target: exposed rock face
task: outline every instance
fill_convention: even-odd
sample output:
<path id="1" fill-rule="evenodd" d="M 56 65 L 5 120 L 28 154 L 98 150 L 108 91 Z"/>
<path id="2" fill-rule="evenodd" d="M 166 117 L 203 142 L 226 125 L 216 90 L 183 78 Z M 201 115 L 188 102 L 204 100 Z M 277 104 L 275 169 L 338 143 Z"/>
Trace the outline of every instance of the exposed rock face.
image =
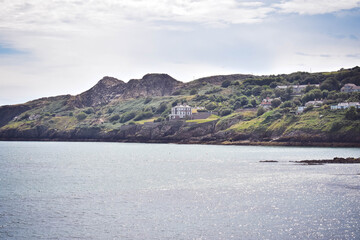
<path id="1" fill-rule="evenodd" d="M 126 99 L 141 97 L 154 96 L 165 96 L 170 95 L 178 88 L 183 85 L 183 83 L 174 79 L 170 76 L 166 74 L 147 74 L 141 79 L 133 79 L 126 83 L 118 79 L 109 77 L 105 77 L 99 81 L 96 85 L 87 91 L 78 95 L 74 97 L 73 101 L 75 106 L 79 107 L 83 107 L 98 106 L 106 104 L 117 98 Z"/>
<path id="2" fill-rule="evenodd" d="M 88 90 L 74 97 L 74 105 L 78 107 L 90 106 L 94 106 L 106 104 L 108 103 L 118 95 L 121 94 L 121 91 L 125 84 L 124 82 L 115 78 L 109 77 L 105 77 L 99 81 L 95 86 Z"/>
<path id="3" fill-rule="evenodd" d="M 131 80 L 127 83 L 123 93 L 121 97 L 124 99 L 140 97 L 155 96 L 164 96 L 171 95 L 175 90 L 183 85 L 183 83 L 176 80 L 167 74 L 146 74 L 142 79 L 138 80 L 135 79 Z"/>

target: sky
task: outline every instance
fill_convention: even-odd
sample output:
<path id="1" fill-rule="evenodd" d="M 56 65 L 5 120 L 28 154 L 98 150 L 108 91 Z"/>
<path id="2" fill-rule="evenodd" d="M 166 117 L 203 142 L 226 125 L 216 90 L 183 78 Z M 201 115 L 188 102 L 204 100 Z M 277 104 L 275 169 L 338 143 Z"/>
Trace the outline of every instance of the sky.
<path id="1" fill-rule="evenodd" d="M 36 98 L 66 94 L 78 94 L 92 87 L 104 76 L 111 76 L 127 82 L 131 79 L 138 79 L 148 73 L 166 73 L 178 80 L 185 82 L 199 78 L 214 75 L 240 73 L 262 75 L 288 73 L 299 71 L 315 72 L 324 71 L 335 71 L 341 68 L 350 68 L 360 65 L 360 0 L 261 0 L 255 1 L 223 0 L 71 0 L 0 0 L 0 105 L 22 103 Z"/>

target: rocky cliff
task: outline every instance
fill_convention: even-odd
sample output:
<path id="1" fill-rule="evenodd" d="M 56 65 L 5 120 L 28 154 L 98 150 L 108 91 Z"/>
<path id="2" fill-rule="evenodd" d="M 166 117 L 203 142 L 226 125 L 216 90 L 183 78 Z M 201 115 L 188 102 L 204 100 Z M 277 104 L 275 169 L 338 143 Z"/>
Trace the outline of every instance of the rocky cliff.
<path id="1" fill-rule="evenodd" d="M 175 90 L 183 85 L 183 83 L 176 80 L 167 74 L 147 74 L 141 79 L 133 79 L 126 83 L 122 81 L 115 78 L 109 77 L 105 77 L 98 82 L 95 86 L 88 90 L 76 96 L 72 99 L 72 103 L 77 107 L 86 107 L 99 106 L 107 104 L 115 99 L 126 99 L 142 97 L 167 96 L 172 94 Z"/>

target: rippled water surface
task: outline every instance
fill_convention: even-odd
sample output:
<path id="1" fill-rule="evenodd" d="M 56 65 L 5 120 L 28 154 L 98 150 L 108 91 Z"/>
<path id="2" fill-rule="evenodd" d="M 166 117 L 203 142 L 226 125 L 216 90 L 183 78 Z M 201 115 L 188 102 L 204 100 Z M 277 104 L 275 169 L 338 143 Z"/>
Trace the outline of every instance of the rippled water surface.
<path id="1" fill-rule="evenodd" d="M 360 157 L 360 148 L 321 148 L 193 145 L 111 143 L 16 142 L 0 142 L 0 239 L 360 239 L 360 164 L 310 166 L 294 164 L 288 161 L 315 159 L 329 159 L 335 157 Z M 259 160 L 278 160 L 278 163 L 260 163 Z"/>

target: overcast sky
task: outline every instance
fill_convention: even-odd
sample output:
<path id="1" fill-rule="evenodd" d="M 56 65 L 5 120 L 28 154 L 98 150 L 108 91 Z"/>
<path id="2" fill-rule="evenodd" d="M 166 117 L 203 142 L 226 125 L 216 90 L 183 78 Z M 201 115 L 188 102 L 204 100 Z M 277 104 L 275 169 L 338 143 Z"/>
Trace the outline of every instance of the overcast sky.
<path id="1" fill-rule="evenodd" d="M 181 81 L 187 81 L 211 75 L 239 73 L 268 74 L 288 73 L 298 71 L 331 71 L 360 65 L 360 0 L 268 0 L 250 1 L 228 0 L 93 0 L 0 0 L 0 105 L 20 103 L 40 97 L 64 94 L 77 94 L 91 87 L 104 76 L 111 76 L 126 81 L 133 78 L 140 78 L 147 73 L 166 73 Z"/>

